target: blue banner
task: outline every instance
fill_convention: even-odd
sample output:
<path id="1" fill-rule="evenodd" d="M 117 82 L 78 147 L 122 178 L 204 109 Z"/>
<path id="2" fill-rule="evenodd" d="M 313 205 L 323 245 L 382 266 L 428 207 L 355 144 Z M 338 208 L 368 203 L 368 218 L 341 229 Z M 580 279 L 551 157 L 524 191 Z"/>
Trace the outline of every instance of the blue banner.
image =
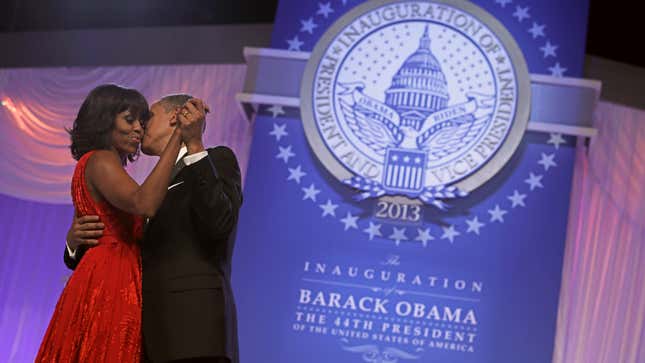
<path id="1" fill-rule="evenodd" d="M 273 38 L 274 48 L 313 52 L 303 79 L 300 109 L 264 105 L 255 119 L 255 129 L 236 246 L 233 277 L 239 316 L 241 360 L 245 362 L 548 362 L 552 356 L 573 163 L 575 140 L 561 135 L 525 132 L 529 112 L 528 71 L 567 77 L 581 74 L 588 1 L 533 1 L 520 4 L 507 0 L 470 3 L 451 1 L 280 1 Z"/>

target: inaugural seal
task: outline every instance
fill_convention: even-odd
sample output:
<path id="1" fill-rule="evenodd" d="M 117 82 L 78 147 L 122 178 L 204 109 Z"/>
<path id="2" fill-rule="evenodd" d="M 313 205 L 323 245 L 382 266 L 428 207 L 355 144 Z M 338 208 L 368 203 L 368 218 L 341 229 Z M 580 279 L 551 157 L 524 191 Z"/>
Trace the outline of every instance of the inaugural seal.
<path id="1" fill-rule="evenodd" d="M 530 82 L 526 64 L 519 48 L 509 33 L 495 18 L 479 7 L 464 1 L 411 1 L 378 0 L 365 3 L 351 10 L 332 25 L 317 44 L 307 65 L 301 87 L 301 113 L 308 142 L 324 166 L 340 181 L 358 190 L 358 199 L 386 196 L 403 196 L 442 208 L 444 199 L 460 197 L 483 184 L 502 168 L 516 150 L 526 129 L 530 108 Z"/>

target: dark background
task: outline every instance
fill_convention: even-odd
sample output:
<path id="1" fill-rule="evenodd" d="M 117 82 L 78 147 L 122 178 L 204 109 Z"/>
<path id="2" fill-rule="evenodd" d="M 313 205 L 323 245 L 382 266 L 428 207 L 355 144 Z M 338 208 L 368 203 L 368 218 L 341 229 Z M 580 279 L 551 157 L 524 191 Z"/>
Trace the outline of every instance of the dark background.
<path id="1" fill-rule="evenodd" d="M 229 24 L 273 23 L 278 1 L 274 0 L 145 0 L 0 0 L 0 33 L 117 28 L 166 27 Z M 590 0 L 589 27 L 586 50 L 587 54 L 638 66 L 645 67 L 645 54 L 638 45 L 641 40 L 642 29 L 637 29 L 637 24 L 642 21 L 640 12 L 636 8 L 638 2 L 621 2 L 602 0 Z"/>

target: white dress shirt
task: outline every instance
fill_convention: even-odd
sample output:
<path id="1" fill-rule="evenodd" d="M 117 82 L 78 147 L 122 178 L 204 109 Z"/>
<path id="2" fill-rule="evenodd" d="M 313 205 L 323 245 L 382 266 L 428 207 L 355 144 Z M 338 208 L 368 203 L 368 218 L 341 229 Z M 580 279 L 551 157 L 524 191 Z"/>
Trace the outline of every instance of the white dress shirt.
<path id="1" fill-rule="evenodd" d="M 184 156 L 188 151 L 186 146 L 182 146 L 179 151 L 178 156 L 176 160 L 176 164 L 183 156 L 184 165 L 189 166 L 193 164 L 207 156 L 208 156 L 208 151 L 205 150 L 194 154 Z M 69 245 L 68 241 L 66 241 L 66 246 L 68 253 L 71 258 L 75 258 L 76 250 L 72 250 Z M 169 190 L 171 186 L 170 185 Z"/>

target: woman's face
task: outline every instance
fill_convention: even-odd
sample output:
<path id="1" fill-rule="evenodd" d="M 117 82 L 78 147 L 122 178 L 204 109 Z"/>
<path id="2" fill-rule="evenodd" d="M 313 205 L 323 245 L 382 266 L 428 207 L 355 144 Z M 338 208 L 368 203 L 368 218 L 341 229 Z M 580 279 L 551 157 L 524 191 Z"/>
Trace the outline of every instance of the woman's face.
<path id="1" fill-rule="evenodd" d="M 123 157 L 137 152 L 144 132 L 143 123 L 140 119 L 136 118 L 128 111 L 124 111 L 116 115 L 115 126 L 112 132 L 112 147 Z"/>

